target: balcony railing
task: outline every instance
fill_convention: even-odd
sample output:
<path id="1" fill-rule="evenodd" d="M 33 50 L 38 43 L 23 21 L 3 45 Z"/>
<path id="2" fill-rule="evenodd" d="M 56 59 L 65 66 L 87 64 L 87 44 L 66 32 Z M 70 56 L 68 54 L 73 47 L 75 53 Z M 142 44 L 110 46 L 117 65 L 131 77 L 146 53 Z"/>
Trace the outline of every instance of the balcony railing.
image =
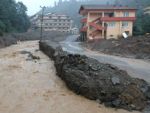
<path id="1" fill-rule="evenodd" d="M 102 21 L 135 21 L 137 19 L 134 17 L 103 17 L 99 19 Z"/>
<path id="2" fill-rule="evenodd" d="M 102 27 L 102 26 L 95 23 L 94 22 L 90 22 L 89 25 L 93 27 L 97 30 L 102 30 L 106 28 L 104 27 Z"/>
<path id="3" fill-rule="evenodd" d="M 83 18 L 82 20 L 81 18 L 81 23 L 86 23 L 87 22 L 87 18 Z"/>
<path id="4" fill-rule="evenodd" d="M 85 26 L 79 30 L 82 32 L 86 32 L 88 28 L 89 27 Z"/>

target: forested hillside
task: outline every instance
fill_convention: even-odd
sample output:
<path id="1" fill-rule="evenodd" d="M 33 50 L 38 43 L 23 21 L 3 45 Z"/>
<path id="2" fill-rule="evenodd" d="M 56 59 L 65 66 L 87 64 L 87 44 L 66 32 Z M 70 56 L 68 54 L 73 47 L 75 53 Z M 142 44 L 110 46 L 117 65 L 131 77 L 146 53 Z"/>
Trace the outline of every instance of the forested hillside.
<path id="1" fill-rule="evenodd" d="M 28 17 L 26 13 L 27 9 L 25 5 L 21 2 L 16 3 L 14 0 L 0 0 L 0 32 L 1 36 L 4 32 L 22 32 L 27 31 L 28 27 L 29 29 L 30 23 Z"/>
<path id="2" fill-rule="evenodd" d="M 120 4 L 122 4 L 130 6 L 143 7 L 150 5 L 150 0 L 115 0 L 115 3 Z"/>
<path id="3" fill-rule="evenodd" d="M 55 3 L 54 7 L 49 7 L 46 9 L 46 13 L 49 12 L 53 12 L 57 13 L 66 14 L 70 16 L 72 16 L 70 17 L 74 20 L 75 24 L 75 25 L 80 26 L 80 17 L 81 17 L 78 13 L 80 6 L 84 4 L 112 4 L 114 0 L 77 0 L 79 1 L 75 0 L 70 0 L 66 1 L 66 0 L 65 1 L 59 0 L 59 2 L 57 3 Z"/>
<path id="4" fill-rule="evenodd" d="M 54 7 L 49 7 L 46 9 L 46 13 L 49 12 L 59 13 L 66 14 L 70 16 L 71 16 L 74 21 L 75 25 L 78 25 L 76 26 L 80 27 L 80 21 L 81 17 L 78 13 L 79 9 L 82 4 L 107 4 L 124 5 L 133 6 L 137 8 L 138 9 L 137 12 L 137 19 L 135 23 L 134 30 L 134 34 L 136 35 L 140 35 L 144 34 L 148 32 L 150 32 L 150 16 L 148 15 L 143 15 L 143 8 L 147 6 L 150 6 L 150 0 L 73 0 L 65 1 L 59 0 L 59 2 L 57 3 L 55 3 Z"/>

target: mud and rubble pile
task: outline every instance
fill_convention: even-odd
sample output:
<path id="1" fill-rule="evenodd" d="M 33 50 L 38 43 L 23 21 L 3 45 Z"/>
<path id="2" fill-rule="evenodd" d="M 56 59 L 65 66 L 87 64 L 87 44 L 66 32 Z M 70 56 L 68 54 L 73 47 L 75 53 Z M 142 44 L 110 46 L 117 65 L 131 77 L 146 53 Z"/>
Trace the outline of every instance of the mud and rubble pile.
<path id="1" fill-rule="evenodd" d="M 108 54 L 119 55 L 128 57 L 132 57 L 130 56 L 140 59 L 150 59 L 150 35 L 143 35 L 145 36 L 140 36 L 132 37 L 125 39 L 120 39 L 114 40 L 116 39 L 103 40 L 87 43 L 83 44 L 90 49 L 102 52 Z"/>
<path id="2" fill-rule="evenodd" d="M 97 100 L 101 103 L 103 103 L 107 106 L 109 106 L 117 108 L 121 108 L 129 110 L 143 110 L 148 107 L 150 103 L 150 86 L 146 81 L 139 79 L 130 77 L 125 71 L 121 70 L 120 70 L 116 67 L 109 64 L 105 64 L 101 63 L 96 60 L 87 57 L 82 55 L 68 53 L 62 50 L 62 48 L 58 45 L 51 42 L 40 42 L 40 49 L 51 58 L 54 60 L 57 72 L 57 75 L 63 79 L 68 87 L 76 93 L 84 96 L 88 98 L 93 100 Z"/>

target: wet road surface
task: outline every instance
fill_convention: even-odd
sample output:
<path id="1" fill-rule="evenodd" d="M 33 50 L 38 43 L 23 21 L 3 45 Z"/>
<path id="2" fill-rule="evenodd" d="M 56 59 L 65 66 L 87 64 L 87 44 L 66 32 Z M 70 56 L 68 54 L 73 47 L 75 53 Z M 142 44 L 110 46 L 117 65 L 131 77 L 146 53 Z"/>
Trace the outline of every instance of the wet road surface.
<path id="1" fill-rule="evenodd" d="M 101 105 L 94 101 L 89 100 L 81 96 L 75 94 L 66 88 L 66 87 L 63 81 L 58 77 L 57 77 L 53 63 L 50 59 L 41 52 L 38 49 L 38 41 L 29 42 L 23 42 L 17 45 L 15 45 L 2 49 L 0 49 L 0 80 L 0 113 L 130 113 L 130 112 L 123 110 L 116 110 L 111 108 L 107 108 L 102 105 Z M 28 57 L 28 53 L 32 53 L 35 57 L 36 56 L 40 57 L 40 59 L 35 60 Z M 134 112 L 132 113 L 136 113 L 138 112 Z"/>
<path id="2" fill-rule="evenodd" d="M 148 82 L 150 82 L 150 63 L 149 61 L 139 60 L 141 59 L 125 58 L 117 56 L 109 55 L 101 53 L 94 51 L 92 51 L 81 46 L 80 42 L 75 42 L 75 41 L 77 37 L 76 35 L 72 36 L 69 36 L 65 41 L 60 43 L 64 50 L 72 53 L 76 53 L 88 56 L 97 60 L 100 62 L 105 63 L 112 64 L 118 67 L 123 70 L 126 70 L 130 76 L 146 80 Z"/>

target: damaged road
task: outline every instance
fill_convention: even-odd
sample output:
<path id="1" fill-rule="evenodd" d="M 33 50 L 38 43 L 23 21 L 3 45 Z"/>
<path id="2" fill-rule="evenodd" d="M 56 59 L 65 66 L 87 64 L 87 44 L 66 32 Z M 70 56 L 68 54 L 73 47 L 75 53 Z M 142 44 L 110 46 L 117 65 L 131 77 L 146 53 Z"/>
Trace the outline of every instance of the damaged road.
<path id="1" fill-rule="evenodd" d="M 64 41 L 60 43 L 63 49 L 63 50 L 67 51 L 71 53 L 75 53 L 88 56 L 91 58 L 93 58 L 103 63 L 106 63 L 111 64 L 116 66 L 120 69 L 127 71 L 129 75 L 131 75 L 133 77 L 140 78 L 146 80 L 148 82 L 150 82 L 150 61 L 143 60 L 130 58 L 125 58 L 117 56 L 109 55 L 93 51 L 92 51 L 88 49 L 83 47 L 80 42 L 75 42 L 75 41 L 77 37 L 75 34 L 74 36 L 70 36 Z"/>

